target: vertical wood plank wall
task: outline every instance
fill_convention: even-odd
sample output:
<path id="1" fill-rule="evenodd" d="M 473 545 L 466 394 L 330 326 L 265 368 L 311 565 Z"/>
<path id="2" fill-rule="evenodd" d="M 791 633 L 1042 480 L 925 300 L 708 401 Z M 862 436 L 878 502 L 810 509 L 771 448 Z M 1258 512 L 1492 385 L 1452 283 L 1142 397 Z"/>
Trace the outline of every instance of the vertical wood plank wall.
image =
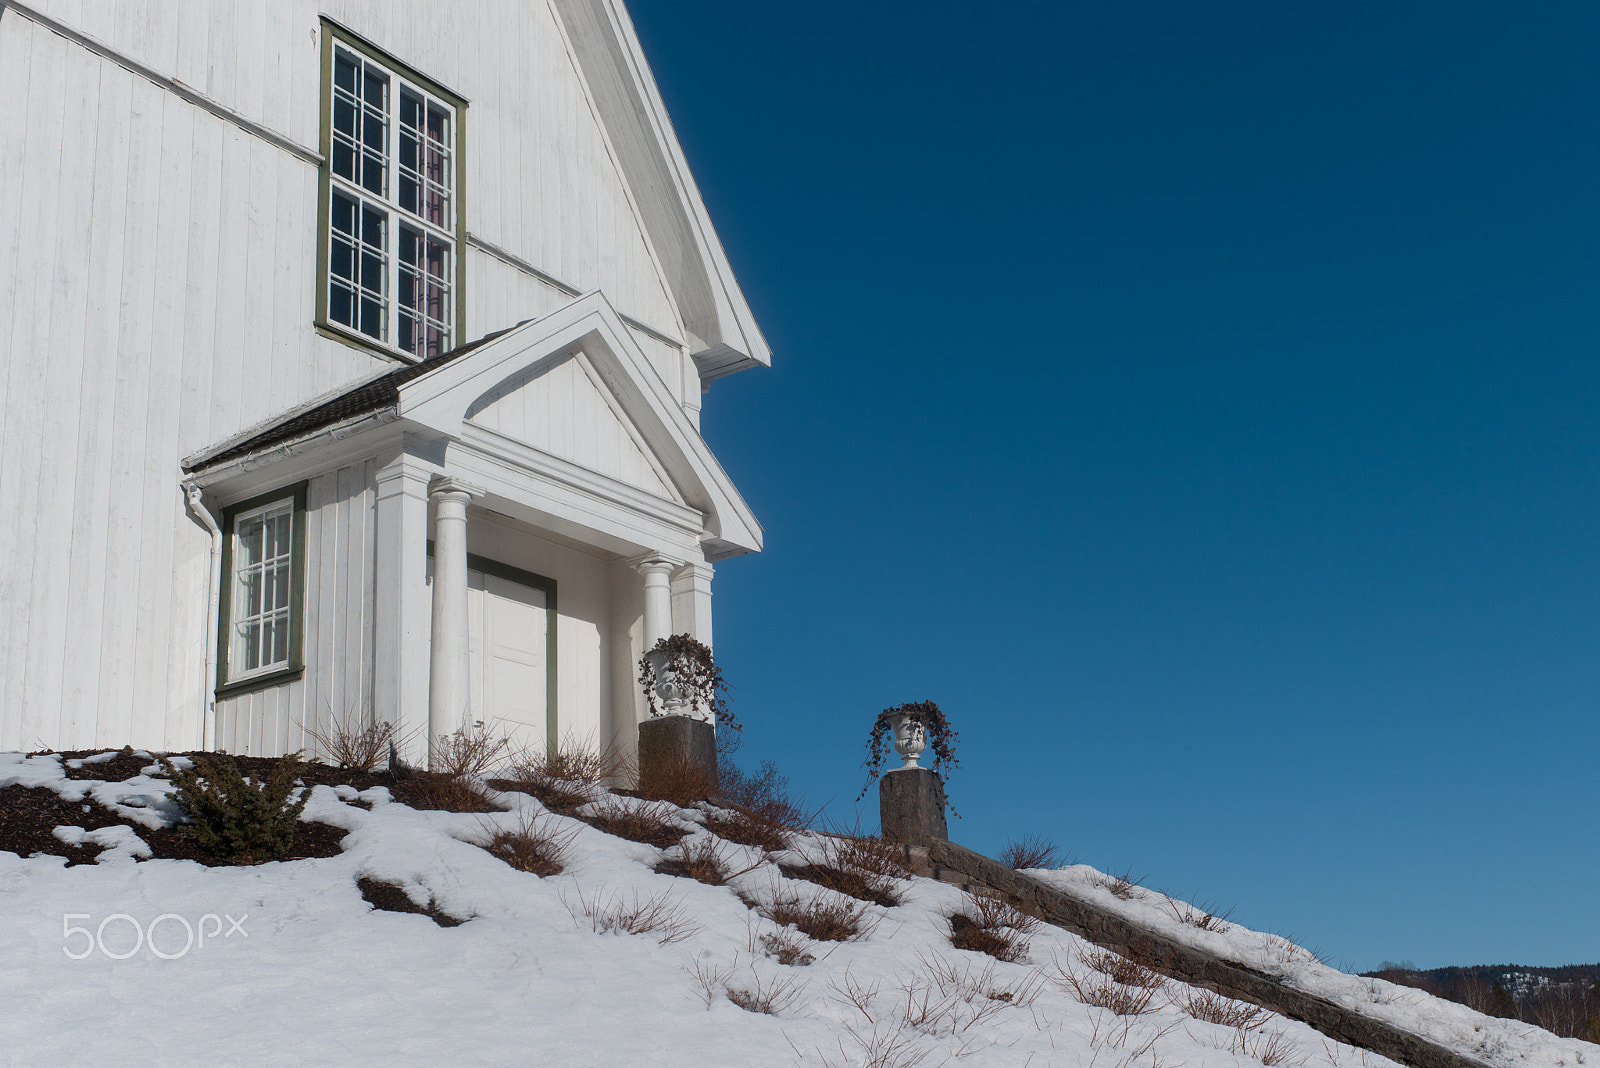
<path id="1" fill-rule="evenodd" d="M 353 722 L 365 727 L 371 716 L 375 504 L 377 468 L 372 460 L 312 478 L 307 486 L 304 675 L 300 680 L 217 702 L 217 742 L 225 750 L 256 755 L 274 755 L 299 749 L 318 750 L 307 728 L 323 730 L 331 722 Z"/>
<path id="2" fill-rule="evenodd" d="M 314 164 L 8 8 L 0 24 L 0 270 L 0 501 L 0 749 L 136 744 L 184 749 L 200 745 L 209 537 L 184 506 L 180 458 L 389 363 L 315 333 L 318 174 Z M 465 340 L 552 311 L 578 291 L 601 289 L 620 311 L 671 339 L 684 337 L 679 315 L 555 14 L 544 0 L 493 0 L 451 5 L 390 0 L 288 0 L 266 4 L 192 4 L 171 0 L 27 0 L 41 14 L 314 152 L 320 129 L 319 14 L 331 17 L 469 100 L 462 165 L 467 230 L 564 284 L 557 287 L 497 257 L 466 247 Z M 343 677 L 331 689 L 230 702 L 231 730 L 274 731 L 329 695 L 371 692 Z M 699 387 L 683 345 L 638 332 L 641 345 L 696 419 Z M 345 654 L 367 656 L 367 644 L 342 635 Z M 318 530 L 355 528 L 317 518 Z M 323 626 L 321 602 L 306 609 Z"/>

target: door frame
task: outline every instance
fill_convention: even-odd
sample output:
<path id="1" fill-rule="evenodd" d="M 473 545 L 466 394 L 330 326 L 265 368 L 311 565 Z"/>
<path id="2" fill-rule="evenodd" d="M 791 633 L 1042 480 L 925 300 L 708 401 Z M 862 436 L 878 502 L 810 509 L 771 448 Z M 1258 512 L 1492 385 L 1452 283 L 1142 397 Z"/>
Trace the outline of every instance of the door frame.
<path id="1" fill-rule="evenodd" d="M 558 617 L 556 580 L 468 552 L 466 568 L 544 592 L 545 598 L 546 628 L 546 751 L 551 754 L 557 749 L 559 741 L 557 698 L 558 691 L 557 626 Z M 427 556 L 431 559 L 434 555 L 434 543 L 431 538 L 427 544 Z"/>

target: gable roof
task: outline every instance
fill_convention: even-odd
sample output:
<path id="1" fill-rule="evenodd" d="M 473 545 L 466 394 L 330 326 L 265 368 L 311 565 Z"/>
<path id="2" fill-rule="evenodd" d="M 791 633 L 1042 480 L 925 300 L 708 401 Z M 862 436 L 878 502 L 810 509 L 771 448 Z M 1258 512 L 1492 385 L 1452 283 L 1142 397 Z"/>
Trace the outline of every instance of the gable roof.
<path id="1" fill-rule="evenodd" d="M 711 559 L 761 550 L 763 538 L 760 524 L 615 309 L 597 290 L 550 314 L 489 335 L 437 357 L 380 374 L 186 458 L 182 467 L 190 474 L 217 468 L 249 456 L 310 438 L 333 428 L 383 413 L 449 440 L 462 440 L 481 401 L 543 359 L 582 350 L 587 355 L 605 385 L 657 457 L 688 504 L 705 517 L 704 544 Z"/>
<path id="2" fill-rule="evenodd" d="M 709 381 L 752 366 L 771 366 L 771 353 L 735 277 L 691 173 L 631 21 L 621 0 L 553 0 L 610 138 L 679 307 L 691 351 L 703 380 Z"/>
<path id="3" fill-rule="evenodd" d="M 402 385 L 475 350 L 532 321 L 525 320 L 515 326 L 494 332 L 442 354 L 388 371 L 325 399 L 321 398 L 260 423 L 215 445 L 184 458 L 181 468 L 188 473 L 221 465 L 266 448 L 305 437 L 322 428 L 397 406 Z"/>

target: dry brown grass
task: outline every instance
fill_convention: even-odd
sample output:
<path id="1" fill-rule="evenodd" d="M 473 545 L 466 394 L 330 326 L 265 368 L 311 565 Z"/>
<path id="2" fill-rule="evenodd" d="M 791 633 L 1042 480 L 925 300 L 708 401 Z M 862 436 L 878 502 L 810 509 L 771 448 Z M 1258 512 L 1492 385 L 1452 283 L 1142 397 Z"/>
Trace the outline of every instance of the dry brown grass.
<path id="1" fill-rule="evenodd" d="M 563 895 L 563 902 L 574 919 L 586 918 L 596 933 L 654 934 L 658 943 L 664 945 L 686 940 L 701 930 L 703 926 L 690 920 L 682 899 L 672 899 L 668 891 L 644 898 L 635 891 L 626 897 L 616 892 L 607 897 L 602 890 L 595 890 L 591 896 L 578 889 L 575 902 Z"/>
<path id="2" fill-rule="evenodd" d="M 749 982 L 736 985 L 729 984 L 725 986 L 726 995 L 732 1003 L 750 1012 L 777 1016 L 795 1007 L 804 995 L 807 986 L 797 978 L 790 976 L 764 978 L 752 968 Z"/>
<path id="3" fill-rule="evenodd" d="M 708 885 L 720 886 L 725 884 L 729 874 L 717 839 L 711 836 L 705 836 L 688 843 L 681 843 L 675 850 L 677 855 L 664 857 L 654 868 L 656 872 L 668 875 L 691 878 Z"/>
<path id="4" fill-rule="evenodd" d="M 816 957 L 809 952 L 809 942 L 796 932 L 786 929 L 778 932 L 767 932 L 757 935 L 755 941 L 764 955 L 785 966 L 807 966 L 815 963 Z"/>
<path id="5" fill-rule="evenodd" d="M 1001 962 L 1015 963 L 1026 959 L 1030 944 L 1026 937 L 1038 929 L 1040 921 L 998 898 L 970 895 L 964 908 L 948 916 L 950 942 L 955 948 L 988 954 Z"/>
<path id="6" fill-rule="evenodd" d="M 1231 909 L 1216 914 L 1214 903 L 1208 902 L 1204 905 L 1197 905 L 1185 902 L 1179 899 L 1168 897 L 1165 902 L 1167 910 L 1181 923 L 1206 931 L 1225 932 L 1231 927 L 1226 921 Z"/>
<path id="7" fill-rule="evenodd" d="M 1114 896 L 1123 900 L 1129 900 L 1145 897 L 1147 892 L 1141 887 L 1145 877 L 1132 878 L 1131 869 L 1119 876 L 1096 872 L 1092 881 L 1096 884 L 1108 890 Z"/>
<path id="8" fill-rule="evenodd" d="M 825 861 L 818 864 L 782 869 L 787 876 L 803 879 L 853 898 L 890 908 L 899 904 L 894 880 L 909 878 L 911 873 L 905 866 L 899 848 L 875 836 L 840 836 L 826 839 L 823 848 Z"/>
<path id="9" fill-rule="evenodd" d="M 1267 1010 L 1255 1005 L 1230 999 L 1208 990 L 1197 988 L 1184 987 L 1182 995 L 1171 1000 L 1172 1004 L 1196 1020 L 1234 1028 L 1242 1031 L 1253 1030 L 1263 1025 L 1270 1016 Z"/>
<path id="10" fill-rule="evenodd" d="M 738 809 L 709 808 L 705 814 L 705 825 L 710 832 L 727 841 L 754 847 L 765 852 L 776 852 L 788 848 L 789 835 L 787 826 L 766 816 Z"/>
<path id="11" fill-rule="evenodd" d="M 1212 1043 L 1219 1049 L 1225 1049 L 1239 1056 L 1244 1056 L 1260 1061 L 1265 1068 L 1276 1068 L 1281 1065 L 1287 1068 L 1300 1068 L 1308 1061 L 1308 1055 L 1281 1031 L 1255 1031 L 1244 1029 L 1236 1029 L 1225 1044 L 1218 1039 Z"/>
<path id="12" fill-rule="evenodd" d="M 781 926 L 792 926 L 812 940 L 840 942 L 858 940 L 870 932 L 872 926 L 866 922 L 865 905 L 832 895 L 803 900 L 797 897 L 780 897 L 770 904 L 758 907 L 761 914 Z"/>
<path id="13" fill-rule="evenodd" d="M 1070 955 L 1065 964 L 1056 958 L 1054 973 L 1047 978 L 1069 992 L 1079 1001 L 1087 1005 L 1107 1009 L 1119 1016 L 1138 1016 L 1153 1012 L 1159 1008 L 1154 999 L 1163 984 L 1159 976 L 1147 985 L 1131 985 L 1119 981 L 1096 965 L 1100 963 L 1117 971 L 1121 966 L 1098 960 L 1099 950 L 1079 953 L 1075 962 Z M 1134 968 L 1140 967 L 1132 962 L 1125 962 Z M 1080 965 L 1088 966 L 1088 971 L 1081 970 Z"/>
<path id="14" fill-rule="evenodd" d="M 1040 869 L 1052 869 L 1060 866 L 1062 860 L 1059 848 L 1050 838 L 1037 835 L 1029 835 L 1018 841 L 1007 840 L 1000 853 L 1000 861 L 1015 870 Z"/>
<path id="15" fill-rule="evenodd" d="M 678 823 L 676 809 L 663 803 L 631 805 L 624 799 L 611 796 L 593 806 L 591 814 L 578 816 L 597 829 L 609 834 L 664 849 L 678 844 L 688 831 Z"/>
<path id="16" fill-rule="evenodd" d="M 564 868 L 577 828 L 572 826 L 563 827 L 556 818 L 544 813 L 535 814 L 524 812 L 515 828 L 505 829 L 488 824 L 482 825 L 488 842 L 483 847 L 517 870 L 545 877 L 559 874 Z"/>
<path id="17" fill-rule="evenodd" d="M 569 734 L 554 747 L 526 747 L 511 755 L 511 772 L 504 778 L 490 780 L 490 785 L 499 790 L 518 791 L 534 796 L 549 809 L 567 814 L 594 798 L 599 784 L 633 777 L 630 766 L 614 746 L 601 751 Z"/>
<path id="18" fill-rule="evenodd" d="M 343 716 L 330 715 L 328 724 L 321 728 L 305 726 L 305 731 L 339 768 L 369 772 L 388 759 L 391 743 L 399 745 L 402 740 L 396 724 L 381 721 L 360 725 L 367 717 L 359 712 L 348 712 Z"/>
<path id="19" fill-rule="evenodd" d="M 1164 977 L 1147 967 L 1109 950 L 1095 949 L 1082 951 L 1079 959 L 1090 968 L 1117 983 L 1132 987 L 1149 988 L 1161 986 Z"/>

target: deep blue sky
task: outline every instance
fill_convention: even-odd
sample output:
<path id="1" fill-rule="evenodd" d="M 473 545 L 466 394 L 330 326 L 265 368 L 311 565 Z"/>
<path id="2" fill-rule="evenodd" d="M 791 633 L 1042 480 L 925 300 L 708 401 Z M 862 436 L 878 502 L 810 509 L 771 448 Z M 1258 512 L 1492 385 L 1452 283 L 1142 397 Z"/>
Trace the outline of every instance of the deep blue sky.
<path id="1" fill-rule="evenodd" d="M 1048 834 L 1077 859 L 1229 907 L 1243 923 L 1292 935 L 1343 967 L 1600 961 L 1600 135 L 1600 5 L 1459 3 L 751 4 L 721 0 L 634 0 L 631 11 L 724 244 L 774 351 L 774 365 L 714 385 L 704 432 L 767 528 L 767 551 L 718 569 L 716 640 L 746 731 L 745 759 L 770 758 L 835 819 L 854 820 L 866 732 L 877 710 L 907 700 L 936 699 L 961 731 L 952 838 L 991 853 L 1010 835 Z M 860 815 L 876 824 L 875 790 Z"/>

